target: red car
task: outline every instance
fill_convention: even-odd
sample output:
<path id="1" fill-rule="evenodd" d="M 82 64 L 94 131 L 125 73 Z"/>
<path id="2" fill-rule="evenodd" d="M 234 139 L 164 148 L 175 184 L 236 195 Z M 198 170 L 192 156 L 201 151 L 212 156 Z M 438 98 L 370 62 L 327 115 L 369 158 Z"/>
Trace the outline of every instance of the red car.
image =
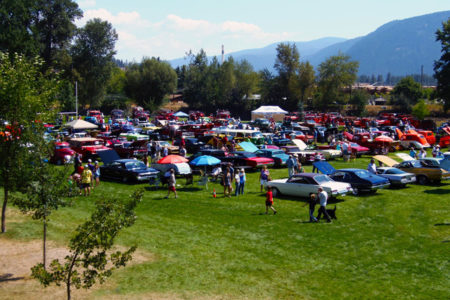
<path id="1" fill-rule="evenodd" d="M 53 154 L 50 159 L 50 162 L 59 165 L 61 165 L 65 163 L 69 163 L 73 162 L 75 151 L 71 149 L 69 143 L 65 142 L 56 142 L 54 148 L 54 150 Z"/>
<path id="2" fill-rule="evenodd" d="M 433 132 L 432 131 L 424 130 L 417 130 L 417 133 L 422 134 L 430 145 L 434 145 L 436 142 L 436 138 Z"/>
<path id="3" fill-rule="evenodd" d="M 128 142 L 129 141 L 119 144 L 115 145 L 114 148 L 120 157 L 123 158 L 137 157 L 146 155 L 148 151 L 147 146 L 148 141 L 144 140 L 136 140 L 138 141 Z"/>
<path id="4" fill-rule="evenodd" d="M 98 157 L 98 152 L 108 150 L 112 150 L 105 146 L 103 140 L 95 138 L 87 137 L 85 138 L 74 138 L 69 141 L 70 146 L 73 150 L 82 155 L 83 159 L 87 160 L 88 159 L 94 159 Z"/>

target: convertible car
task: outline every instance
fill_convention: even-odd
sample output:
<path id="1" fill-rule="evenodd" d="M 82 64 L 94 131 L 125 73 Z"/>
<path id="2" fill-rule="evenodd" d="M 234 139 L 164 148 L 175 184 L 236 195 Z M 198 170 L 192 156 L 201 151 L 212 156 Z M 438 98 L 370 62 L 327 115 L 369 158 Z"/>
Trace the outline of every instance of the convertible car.
<path id="1" fill-rule="evenodd" d="M 346 182 L 351 184 L 355 196 L 361 192 L 376 192 L 378 189 L 388 187 L 390 184 L 388 179 L 373 174 L 363 169 L 347 168 L 349 169 L 341 169 L 337 170 L 333 167 L 327 162 L 322 161 L 320 162 L 314 162 L 313 165 L 321 172 L 330 176 L 333 180 L 341 182 Z"/>
<path id="2" fill-rule="evenodd" d="M 149 181 L 150 179 L 154 179 L 159 176 L 159 171 L 153 168 L 149 168 L 141 161 L 133 159 L 120 159 L 120 158 L 115 150 L 107 150 L 99 153 L 101 158 L 104 163 L 100 168 L 100 175 L 103 180 L 103 178 L 119 180 L 125 183 L 132 182 L 136 182 Z"/>
<path id="3" fill-rule="evenodd" d="M 267 182 L 266 187 L 272 187 L 273 196 L 276 196 L 280 194 L 301 197 L 309 197 L 313 193 L 317 193 L 320 186 L 332 197 L 343 196 L 352 191 L 351 184 L 340 182 L 336 182 L 326 175 L 315 173 L 301 173 L 292 176 L 288 179 L 280 179 Z"/>

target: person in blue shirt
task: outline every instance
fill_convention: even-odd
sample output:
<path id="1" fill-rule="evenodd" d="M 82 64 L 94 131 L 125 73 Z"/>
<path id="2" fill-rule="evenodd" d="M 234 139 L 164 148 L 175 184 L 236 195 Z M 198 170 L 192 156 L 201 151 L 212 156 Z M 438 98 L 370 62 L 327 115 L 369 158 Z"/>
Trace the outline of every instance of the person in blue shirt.
<path id="1" fill-rule="evenodd" d="M 417 154 L 415 150 L 414 151 L 414 147 L 411 147 L 410 150 L 409 154 L 412 158 L 416 159 Z"/>
<path id="2" fill-rule="evenodd" d="M 246 176 L 245 172 L 243 168 L 242 167 L 239 171 L 239 185 L 238 194 L 244 195 L 244 189 L 246 180 Z"/>

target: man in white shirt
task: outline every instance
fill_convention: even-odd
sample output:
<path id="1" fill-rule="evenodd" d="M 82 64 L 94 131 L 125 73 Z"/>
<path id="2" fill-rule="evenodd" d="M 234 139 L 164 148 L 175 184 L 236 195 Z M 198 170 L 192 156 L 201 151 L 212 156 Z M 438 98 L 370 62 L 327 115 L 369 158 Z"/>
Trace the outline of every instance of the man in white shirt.
<path id="1" fill-rule="evenodd" d="M 326 208 L 328 196 L 327 192 L 322 189 L 324 188 L 319 187 L 318 190 L 318 194 L 320 205 L 318 212 L 317 220 L 321 220 L 320 219 L 322 215 L 323 214 L 327 220 L 328 223 L 332 222 L 331 221 L 331 219 L 326 210 Z"/>
<path id="2" fill-rule="evenodd" d="M 376 160 L 372 159 L 371 160 L 367 168 L 368 171 L 373 174 L 377 174 L 377 171 L 375 161 Z"/>

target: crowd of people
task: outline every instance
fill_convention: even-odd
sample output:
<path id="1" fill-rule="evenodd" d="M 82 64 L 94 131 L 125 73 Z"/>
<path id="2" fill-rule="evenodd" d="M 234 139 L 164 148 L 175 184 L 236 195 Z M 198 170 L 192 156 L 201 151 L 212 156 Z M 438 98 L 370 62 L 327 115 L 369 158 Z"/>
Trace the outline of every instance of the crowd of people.
<path id="1" fill-rule="evenodd" d="M 81 156 L 77 153 L 74 159 L 74 170 L 69 177 L 70 193 L 76 194 L 77 190 L 79 195 L 90 196 L 91 190 L 100 185 L 100 168 L 98 160 L 93 163 L 91 159 L 88 159 L 88 163 L 83 166 Z"/>

